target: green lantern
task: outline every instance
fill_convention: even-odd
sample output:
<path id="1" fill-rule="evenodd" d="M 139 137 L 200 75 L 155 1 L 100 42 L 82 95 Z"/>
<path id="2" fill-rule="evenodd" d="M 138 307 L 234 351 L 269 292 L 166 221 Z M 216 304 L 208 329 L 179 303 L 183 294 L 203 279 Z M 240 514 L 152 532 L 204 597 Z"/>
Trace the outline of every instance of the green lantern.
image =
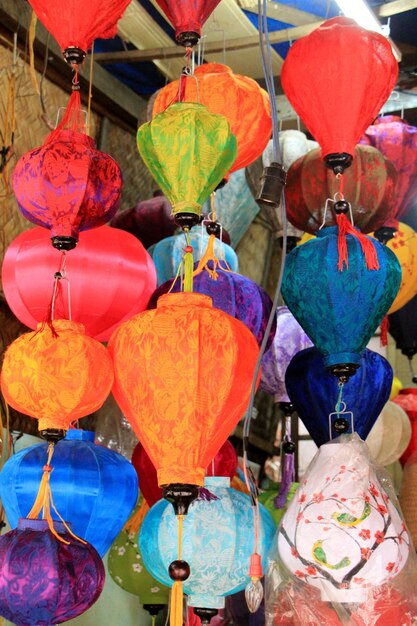
<path id="1" fill-rule="evenodd" d="M 300 484 L 295 482 L 291 484 L 287 497 L 285 505 L 283 508 L 276 508 L 274 501 L 276 499 L 280 489 L 280 485 L 277 483 L 273 483 L 269 489 L 259 494 L 259 500 L 270 513 L 276 526 L 279 526 L 280 522 L 288 507 L 299 485 Z"/>
<path id="2" fill-rule="evenodd" d="M 126 591 L 138 596 L 143 608 L 149 612 L 153 617 L 168 604 L 170 589 L 160 583 L 146 570 L 138 545 L 138 537 L 142 521 L 148 509 L 143 500 L 142 504 L 137 506 L 123 529 L 116 538 L 109 551 L 108 558 L 108 570 L 114 582 Z"/>
<path id="3" fill-rule="evenodd" d="M 137 144 L 140 155 L 161 189 L 172 205 L 176 223 L 184 229 L 189 229 L 199 221 L 203 203 L 216 188 L 228 172 L 237 157 L 237 144 L 226 117 L 211 113 L 207 107 L 201 104 L 186 102 L 179 102 L 172 105 L 139 128 L 137 135 Z"/>

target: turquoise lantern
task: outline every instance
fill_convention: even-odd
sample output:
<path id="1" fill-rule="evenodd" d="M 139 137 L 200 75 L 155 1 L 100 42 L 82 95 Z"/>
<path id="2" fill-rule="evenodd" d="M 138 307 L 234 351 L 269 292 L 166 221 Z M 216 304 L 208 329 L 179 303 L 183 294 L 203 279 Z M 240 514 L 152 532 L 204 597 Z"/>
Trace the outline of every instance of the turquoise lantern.
<path id="1" fill-rule="evenodd" d="M 346 265 L 342 268 L 340 264 L 340 236 L 338 226 L 324 228 L 317 233 L 317 237 L 296 248 L 287 256 L 282 289 L 282 294 L 289 309 L 324 357 L 324 365 L 343 382 L 347 381 L 359 366 L 362 353 L 393 302 L 401 284 L 401 267 L 394 253 L 376 240 L 366 237 L 375 247 L 375 261 L 373 269 L 369 269 L 363 247 L 364 235 L 360 235 L 361 239 L 351 234 L 346 234 Z"/>
<path id="2" fill-rule="evenodd" d="M 70 523 L 73 532 L 93 545 L 102 558 L 124 525 L 136 504 L 138 493 L 138 484 L 136 472 L 131 463 L 119 454 L 103 446 L 94 444 L 94 433 L 76 429 L 70 429 L 65 438 L 55 444 L 50 482 L 55 507 L 64 520 Z M 48 452 L 48 443 L 43 443 L 24 449 L 11 457 L 5 464 L 0 475 L 0 495 L 10 526 L 15 529 L 19 518 L 25 518 L 33 506 L 42 476 Z M 51 510 L 53 520 L 59 520 L 55 511 Z"/>
<path id="3" fill-rule="evenodd" d="M 209 490 L 208 500 L 200 498 L 191 505 L 183 523 L 183 533 L 182 558 L 190 564 L 190 577 L 183 583 L 184 591 L 188 596 L 188 605 L 194 608 L 194 613 L 202 618 L 202 623 L 209 623 L 212 616 L 225 606 L 225 597 L 244 589 L 250 579 L 248 575 L 251 556 L 254 546 L 253 513 L 249 496 L 230 488 L 230 479 L 226 477 L 205 477 L 205 488 Z M 161 500 L 152 507 L 142 525 L 139 538 L 139 546 L 146 568 L 158 581 L 171 587 L 173 583 L 168 573 L 169 564 L 177 558 L 177 519 L 171 503 Z M 275 533 L 275 526 L 270 513 L 260 504 L 260 528 L 258 544 L 258 552 L 262 557 L 262 564 L 264 569 L 267 561 L 267 554 Z"/>

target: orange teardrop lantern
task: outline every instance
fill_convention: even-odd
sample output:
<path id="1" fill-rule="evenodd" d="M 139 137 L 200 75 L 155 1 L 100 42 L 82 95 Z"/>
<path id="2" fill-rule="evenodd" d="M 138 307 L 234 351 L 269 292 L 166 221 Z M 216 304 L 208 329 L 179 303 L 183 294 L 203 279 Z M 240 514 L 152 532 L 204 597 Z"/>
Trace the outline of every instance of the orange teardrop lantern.
<path id="1" fill-rule="evenodd" d="M 108 346 L 114 361 L 115 374 L 114 395 L 124 414 L 132 426 L 157 470 L 158 484 L 163 486 L 175 483 L 203 486 L 205 470 L 246 410 L 258 352 L 257 342 L 244 324 L 212 306 L 212 300 L 206 295 L 191 293 L 165 294 L 158 299 L 157 308 L 138 314 L 123 324 L 113 333 Z"/>
<path id="2" fill-rule="evenodd" d="M 98 409 L 103 403 L 110 392 L 113 382 L 113 373 L 112 362 L 106 348 L 97 341 L 84 334 L 84 325 L 68 320 L 55 320 L 52 326 L 39 324 L 37 331 L 24 334 L 14 341 L 8 348 L 5 354 L 1 375 L 1 389 L 7 403 L 18 411 L 38 419 L 40 433 L 48 439 L 53 433 L 59 439 L 74 421 Z"/>
<path id="3" fill-rule="evenodd" d="M 399 223 L 397 230 L 393 238 L 388 241 L 386 245 L 395 253 L 401 265 L 402 271 L 402 280 L 400 289 L 388 313 L 393 313 L 401 308 L 415 296 L 417 295 L 417 234 L 408 224 Z"/>
<path id="4" fill-rule="evenodd" d="M 217 63 L 207 63 L 196 68 L 193 76 L 182 76 L 180 81 L 173 81 L 160 90 L 155 100 L 152 112 L 153 117 L 178 100 L 189 102 L 198 102 L 207 106 L 211 113 L 220 114 L 228 119 L 231 131 L 236 138 L 238 147 L 238 154 L 230 172 L 246 167 L 262 154 L 267 145 L 272 133 L 272 126 L 270 106 L 267 92 L 263 89 L 251 78 L 236 74 L 228 66 Z"/>

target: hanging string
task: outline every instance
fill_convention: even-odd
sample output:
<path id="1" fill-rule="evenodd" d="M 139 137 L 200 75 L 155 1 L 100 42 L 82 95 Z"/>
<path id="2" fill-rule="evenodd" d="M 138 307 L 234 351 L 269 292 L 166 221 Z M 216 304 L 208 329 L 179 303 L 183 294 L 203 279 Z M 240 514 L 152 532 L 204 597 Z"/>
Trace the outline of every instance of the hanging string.
<path id="1" fill-rule="evenodd" d="M 91 105 L 92 97 L 93 79 L 94 57 L 94 42 L 93 42 L 90 55 L 89 81 L 88 101 L 87 112 L 86 134 L 90 135 L 91 123 Z"/>
<path id="2" fill-rule="evenodd" d="M 35 38 L 36 34 L 37 18 L 36 13 L 32 11 L 28 33 L 29 62 L 29 69 L 32 85 L 37 95 L 40 95 L 40 89 L 37 78 L 36 73 L 35 66 L 34 43 Z"/>
<path id="3" fill-rule="evenodd" d="M 183 589 L 181 580 L 175 580 L 171 590 L 170 603 L 170 626 L 183 626 Z M 182 539 L 184 515 L 177 515 L 178 525 L 178 561 L 181 561 L 182 549 Z"/>

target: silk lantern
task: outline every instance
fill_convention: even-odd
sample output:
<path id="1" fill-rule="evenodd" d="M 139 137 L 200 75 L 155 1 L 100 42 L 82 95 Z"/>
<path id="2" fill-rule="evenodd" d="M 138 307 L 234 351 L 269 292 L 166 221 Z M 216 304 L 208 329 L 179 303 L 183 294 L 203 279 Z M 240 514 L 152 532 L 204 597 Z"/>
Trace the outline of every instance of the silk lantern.
<path id="1" fill-rule="evenodd" d="M 193 262 L 198 262 L 203 257 L 209 242 L 209 235 L 199 227 L 196 227 L 187 234 L 188 242 L 184 237 L 184 233 L 163 239 L 153 246 L 148 250 L 156 269 L 158 286 L 173 278 L 177 274 L 178 268 L 184 255 L 184 250 L 186 245 L 190 245 L 192 249 Z M 214 251 L 218 258 L 224 260 L 224 265 L 234 272 L 238 272 L 238 258 L 236 253 L 233 248 L 226 243 L 217 239 L 214 243 Z"/>
<path id="2" fill-rule="evenodd" d="M 326 227 L 319 231 L 318 236 L 293 250 L 287 257 L 282 288 L 282 293 L 287 306 L 324 357 L 324 365 L 343 381 L 353 374 L 359 365 L 361 354 L 395 298 L 401 282 L 401 269 L 398 260 L 391 251 L 375 240 L 375 249 L 380 269 L 367 270 L 363 253 L 357 238 L 349 234 L 346 235 L 348 266 L 344 271 L 338 271 L 338 240 L 337 227 Z"/>
<path id="3" fill-rule="evenodd" d="M 251 78 L 234 73 L 228 66 L 217 63 L 206 63 L 196 68 L 192 77 L 181 77 L 181 89 L 178 81 L 173 81 L 160 90 L 156 98 L 152 112 L 154 116 L 165 110 L 177 100 L 179 94 L 181 100 L 188 102 L 199 102 L 207 107 L 211 113 L 223 115 L 228 119 L 231 131 L 236 138 L 237 144 L 237 156 L 229 168 L 231 172 L 244 168 L 262 154 L 272 134 L 272 125 L 269 98 L 267 93 Z"/>
<path id="4" fill-rule="evenodd" d="M 218 4 L 220 0 L 184 0 L 156 0 L 158 4 L 174 27 L 177 34 L 175 34 L 177 42 L 184 46 L 189 47 L 196 45 L 201 37 L 201 28 Z"/>
<path id="5" fill-rule="evenodd" d="M 319 450 L 309 467 L 295 497 L 291 502 L 282 520 L 278 535 L 278 548 L 279 558 L 285 569 L 297 579 L 320 590 L 322 600 L 351 603 L 360 603 L 366 600 L 370 587 L 377 587 L 390 581 L 403 569 L 411 552 L 410 540 L 404 523 L 394 501 L 385 490 L 369 460 L 366 444 L 356 435 L 345 436 L 335 442 L 324 444 Z"/>
<path id="6" fill-rule="evenodd" d="M 285 385 L 285 372 L 293 356 L 302 350 L 311 346 L 312 342 L 303 330 L 297 321 L 286 306 L 281 306 L 277 308 L 277 325 L 275 334 L 272 345 L 265 353 L 262 359 L 262 367 L 260 383 L 260 388 L 264 391 L 274 396 L 275 402 L 290 402 Z"/>
<path id="7" fill-rule="evenodd" d="M 133 452 L 132 459 L 132 464 L 137 473 L 140 484 L 141 493 L 149 507 L 153 506 L 157 501 L 163 497 L 162 489 L 159 488 L 156 470 L 145 449 L 139 441 Z M 211 476 L 227 476 L 231 479 L 235 476 L 238 464 L 238 460 L 236 452 L 230 441 L 226 440 L 206 469 L 206 475 Z"/>
<path id="8" fill-rule="evenodd" d="M 138 490 L 136 472 L 130 463 L 119 454 L 102 446 L 94 444 L 94 433 L 70 428 L 65 438 L 55 445 L 50 482 L 54 503 L 62 518 L 71 522 L 73 532 L 93 545 L 102 558 L 126 521 L 136 503 Z M 43 466 L 47 457 L 47 444 L 40 444 L 25 449 L 11 457 L 5 464 L 0 475 L 0 496 L 11 528 L 15 528 L 20 517 L 26 517 L 33 504 L 38 486 L 42 478 Z M 59 519 L 52 509 L 52 519 Z"/>
<path id="9" fill-rule="evenodd" d="M 244 324 L 213 307 L 209 297 L 193 292 L 160 296 L 156 309 L 137 315 L 117 329 L 110 339 L 109 349 L 114 361 L 115 374 L 114 395 L 124 414 L 131 424 L 157 470 L 159 486 L 178 483 L 203 486 L 205 469 L 213 458 L 245 411 L 258 352 L 256 340 Z M 204 372 L 204 382 L 197 372 Z"/>
<path id="10" fill-rule="evenodd" d="M 211 297 L 214 307 L 221 310 L 244 323 L 254 335 L 259 345 L 261 345 L 272 309 L 272 302 L 266 291 L 255 282 L 245 276 L 221 268 L 215 270 L 215 279 L 210 275 L 210 271 L 203 270 L 194 276 L 193 285 L 193 291 Z M 153 294 L 148 304 L 148 308 L 155 308 L 158 297 L 168 292 L 175 293 L 181 291 L 181 282 L 171 280 L 161 285 Z M 275 318 L 269 334 L 266 350 L 268 350 L 275 335 L 276 325 Z"/>
<path id="11" fill-rule="evenodd" d="M 171 203 L 174 217 L 177 224 L 185 228 L 189 228 L 198 222 L 203 203 L 216 188 L 235 160 L 237 148 L 235 138 L 232 133 L 227 119 L 222 115 L 214 114 L 203 104 L 178 102 L 174 104 L 139 128 L 137 135 L 138 150 L 143 160 L 164 194 Z"/>
<path id="12" fill-rule="evenodd" d="M 414 199 L 417 192 L 417 161 L 415 157 L 417 146 L 417 128 L 410 125 L 404 120 L 396 116 L 387 115 L 377 118 L 366 130 L 361 142 L 375 147 L 388 159 L 393 163 L 398 175 L 395 200 L 395 218 L 398 219 L 402 216 L 407 214 L 414 204 Z"/>
<path id="13" fill-rule="evenodd" d="M 29 221 L 49 229 L 53 247 L 69 250 L 77 245 L 79 231 L 101 226 L 111 219 L 118 209 L 122 186 L 122 176 L 119 166 L 110 156 L 96 149 L 94 141 L 77 127 L 69 128 L 65 127 L 71 114 L 70 107 L 81 107 L 77 91 L 77 101 L 72 102 L 60 126 L 49 135 L 43 145 L 28 152 L 19 159 L 13 173 L 13 189 L 20 210 Z"/>
<path id="14" fill-rule="evenodd" d="M 407 448 L 401 457 L 401 463 L 405 464 L 413 452 L 417 450 L 417 388 L 406 388 L 401 390 L 393 401 L 397 405 L 403 409 L 407 414 L 411 423 L 412 433 L 410 442 Z"/>
<path id="15" fill-rule="evenodd" d="M 417 384 L 417 377 L 412 368 L 412 361 L 413 357 L 417 352 L 417 296 L 415 296 L 398 310 L 388 317 L 389 323 L 389 332 L 394 339 L 397 348 L 408 358 L 412 382 Z"/>
<path id="16" fill-rule="evenodd" d="M 60 536 L 68 545 L 55 537 L 48 528 L 46 520 L 37 520 L 19 519 L 18 528 L 0 537 L 0 615 L 18 626 L 48 626 L 66 621 L 76 617 L 86 611 L 99 597 L 104 585 L 105 574 L 103 564 L 98 554 L 90 544 L 74 541 L 61 522 L 54 523 Z"/>
<path id="17" fill-rule="evenodd" d="M 6 350 L 1 373 L 1 388 L 5 401 L 18 411 L 38 419 L 38 427 L 41 433 L 56 432 L 64 433 L 74 421 L 97 410 L 103 403 L 110 392 L 113 382 L 113 371 L 111 359 L 105 347 L 95 340 L 85 335 L 83 325 L 69 320 L 55 320 L 51 326 L 40 324 L 37 331 L 24 334 L 15 340 Z"/>
<path id="18" fill-rule="evenodd" d="M 369 146 L 357 145 L 354 150 L 354 158 L 351 167 L 347 169 L 344 175 L 344 195 L 346 200 L 350 202 L 354 223 L 363 232 L 368 233 L 379 228 L 395 215 L 396 187 L 397 176 L 393 165 L 377 150 Z M 339 182 L 324 164 L 320 150 L 312 150 L 293 163 L 288 171 L 285 193 L 288 220 L 300 230 L 315 234 L 324 221 L 327 226 L 337 224 L 333 211 L 325 210 L 327 198 L 333 199 L 339 188 Z"/>
<path id="19" fill-rule="evenodd" d="M 137 523 L 134 519 L 137 515 L 140 507 L 136 507 L 132 517 L 116 538 L 109 552 L 107 564 L 109 573 L 116 584 L 126 591 L 138 596 L 143 608 L 153 615 L 157 615 L 162 607 L 168 604 L 169 596 L 169 588 L 159 583 L 147 570 L 143 562 L 142 556 L 138 546 L 138 538 L 142 520 Z"/>
<path id="20" fill-rule="evenodd" d="M 397 257 L 401 265 L 402 271 L 402 280 L 400 289 L 388 313 L 393 313 L 401 308 L 417 294 L 417 234 L 410 226 L 400 223 L 397 227 L 394 237 L 388 241 L 386 245 L 392 250 Z"/>
<path id="21" fill-rule="evenodd" d="M 55 312 L 61 317 L 68 317 L 70 308 L 73 321 L 84 324 L 87 334 L 100 341 L 107 341 L 115 328 L 123 321 L 146 308 L 147 303 L 156 286 L 156 271 L 152 260 L 138 240 L 124 231 L 104 226 L 93 230 L 81 232 L 78 247 L 65 257 L 66 275 L 55 304 Z M 6 299 L 13 312 L 22 323 L 33 329 L 47 317 L 53 289 L 53 278 L 61 263 L 61 254 L 50 246 L 48 232 L 41 227 L 22 232 L 7 249 L 2 266 L 2 283 Z M 70 291 L 64 285 L 70 284 Z"/>
<path id="22" fill-rule="evenodd" d="M 47 30 L 51 32 L 60 46 L 66 60 L 70 63 L 81 63 L 95 38 L 113 38 L 117 33 L 117 22 L 121 17 L 130 0 L 93 0 L 81 8 L 73 3 L 63 3 L 58 0 L 30 0 L 31 5 L 36 14 Z"/>
<path id="23" fill-rule="evenodd" d="M 366 442 L 372 459 L 381 466 L 386 466 L 391 465 L 399 460 L 406 450 L 412 438 L 412 428 L 410 419 L 405 411 L 399 405 L 392 401 L 388 401 L 384 407 L 366 439 Z"/>
<path id="24" fill-rule="evenodd" d="M 337 379 L 326 369 L 323 357 L 317 348 L 312 347 L 300 352 L 293 357 L 286 371 L 285 382 L 288 394 L 297 412 L 317 446 L 321 446 L 342 432 L 355 431 L 363 440 L 367 437 L 390 395 L 393 377 L 393 371 L 387 360 L 379 354 L 366 349 L 361 357 L 358 372 L 344 385 L 342 400 L 345 404 L 347 413 L 343 412 L 339 413 L 337 407 L 340 389 Z M 331 422 L 331 413 L 337 421 Z"/>
<path id="25" fill-rule="evenodd" d="M 249 497 L 229 487 L 230 480 L 225 477 L 207 477 L 204 486 L 217 498 L 208 502 L 200 499 L 193 503 L 184 522 L 183 543 L 183 557 L 192 564 L 192 573 L 184 585 L 184 589 L 188 596 L 188 605 L 194 607 L 194 612 L 199 613 L 198 609 L 213 609 L 213 615 L 225 605 L 225 596 L 242 590 L 249 580 L 247 572 L 254 543 L 252 505 Z M 173 585 L 167 574 L 167 566 L 176 555 L 175 518 L 174 512 L 167 502 L 161 501 L 154 505 L 145 518 L 139 536 L 139 545 L 145 565 L 155 578 L 168 585 Z M 260 505 L 259 553 L 265 566 L 268 551 L 275 529 L 272 519 L 264 507 Z"/>
<path id="26" fill-rule="evenodd" d="M 398 75 L 398 67 L 389 42 L 383 35 L 360 27 L 354 20 L 344 17 L 337 17 L 326 21 L 308 35 L 298 40 L 290 49 L 283 66 L 281 76 L 282 86 L 292 105 L 322 149 L 322 155 L 327 165 L 337 173 L 350 166 L 356 145 L 366 129 L 375 118 L 395 86 Z"/>

